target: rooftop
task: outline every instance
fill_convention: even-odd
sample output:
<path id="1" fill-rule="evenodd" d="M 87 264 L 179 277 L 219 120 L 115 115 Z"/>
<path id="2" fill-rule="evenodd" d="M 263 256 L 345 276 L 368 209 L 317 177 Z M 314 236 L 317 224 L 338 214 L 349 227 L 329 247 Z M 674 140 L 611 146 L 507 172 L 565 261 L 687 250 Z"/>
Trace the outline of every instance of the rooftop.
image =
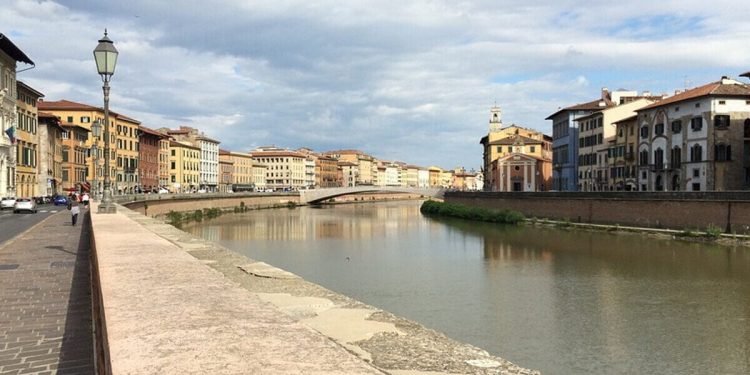
<path id="1" fill-rule="evenodd" d="M 750 86 L 735 80 L 730 79 L 726 77 L 722 77 L 719 81 L 710 83 L 694 88 L 664 99 L 637 110 L 639 112 L 671 104 L 704 97 L 708 96 L 737 97 L 750 97 Z"/>
<path id="2" fill-rule="evenodd" d="M 16 61 L 19 62 L 23 62 L 32 65 L 36 64 L 4 34 L 0 33 L 0 50 L 4 52 Z"/>

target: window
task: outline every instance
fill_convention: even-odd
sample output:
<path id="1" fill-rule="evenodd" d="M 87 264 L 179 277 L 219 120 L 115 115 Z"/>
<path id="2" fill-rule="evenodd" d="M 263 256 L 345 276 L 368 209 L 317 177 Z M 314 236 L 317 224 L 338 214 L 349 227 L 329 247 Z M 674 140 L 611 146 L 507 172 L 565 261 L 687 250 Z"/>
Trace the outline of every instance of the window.
<path id="1" fill-rule="evenodd" d="M 672 168 L 679 168 L 681 164 L 681 149 L 678 145 L 672 149 L 671 158 L 671 164 Z"/>
<path id="2" fill-rule="evenodd" d="M 171 156 L 176 156 L 176 151 L 177 150 L 173 149 L 171 151 Z"/>
<path id="3" fill-rule="evenodd" d="M 502 151 L 502 146 L 497 146 L 496 151 L 499 153 L 503 152 Z"/>
<path id="4" fill-rule="evenodd" d="M 746 138 L 750 138 L 750 119 L 746 119 L 744 122 L 744 137 Z"/>
<path id="5" fill-rule="evenodd" d="M 693 183 L 692 186 L 692 191 L 698 191 L 702 190 L 700 188 L 700 183 Z"/>
<path id="6" fill-rule="evenodd" d="M 726 101 L 725 100 L 721 100 L 717 103 L 720 105 L 725 105 L 726 103 Z"/>
<path id="7" fill-rule="evenodd" d="M 69 171 L 67 170 L 63 170 L 62 173 L 62 180 L 65 181 L 69 181 Z"/>
<path id="8" fill-rule="evenodd" d="M 648 132 L 649 134 L 648 127 L 649 126 L 644 126 L 640 128 L 640 132 L 641 138 L 645 139 L 648 138 Z"/>
<path id="9" fill-rule="evenodd" d="M 676 120 L 672 122 L 671 126 L 672 132 L 676 134 L 681 132 L 682 126 L 681 120 Z"/>
<path id="10" fill-rule="evenodd" d="M 172 161 L 171 164 L 171 168 L 172 170 L 176 169 L 176 162 Z"/>
<path id="11" fill-rule="evenodd" d="M 658 170 L 664 169 L 664 152 L 661 148 L 657 148 L 654 153 L 654 160 L 655 168 Z"/>
<path id="12" fill-rule="evenodd" d="M 729 115 L 716 115 L 714 118 L 714 124 L 716 128 L 724 129 L 728 128 L 730 123 L 730 119 Z"/>
<path id="13" fill-rule="evenodd" d="M 535 152 L 535 146 L 530 146 L 530 152 L 533 153 Z"/>
<path id="14" fill-rule="evenodd" d="M 702 161 L 702 147 L 700 144 L 696 144 L 691 147 L 690 157 L 690 161 L 693 162 L 698 162 Z"/>
<path id="15" fill-rule="evenodd" d="M 698 131 L 702 130 L 702 117 L 695 117 L 691 119 L 691 129 L 694 131 Z"/>
<path id="16" fill-rule="evenodd" d="M 83 123 L 90 123 L 91 121 L 90 122 L 90 117 L 86 116 L 82 116 L 80 120 L 82 124 Z"/>
<path id="17" fill-rule="evenodd" d="M 693 170 L 693 178 L 699 178 L 700 176 L 700 169 L 696 169 L 698 168 L 694 169 Z"/>
<path id="18" fill-rule="evenodd" d="M 658 135 L 663 135 L 664 133 L 664 125 L 663 123 L 659 123 L 655 125 L 654 130 L 655 136 Z"/>
<path id="19" fill-rule="evenodd" d="M 644 150 L 640 152 L 639 161 L 639 165 L 644 166 L 648 165 L 648 151 Z"/>
<path id="20" fill-rule="evenodd" d="M 67 121 L 68 123 L 72 123 L 73 121 L 73 116 L 67 116 Z"/>
<path id="21" fill-rule="evenodd" d="M 715 160 L 718 161 L 731 161 L 731 145 L 720 144 L 716 144 L 718 145 L 715 145 Z"/>
<path id="22" fill-rule="evenodd" d="M 700 107 L 700 103 L 695 103 L 695 108 L 699 108 Z"/>

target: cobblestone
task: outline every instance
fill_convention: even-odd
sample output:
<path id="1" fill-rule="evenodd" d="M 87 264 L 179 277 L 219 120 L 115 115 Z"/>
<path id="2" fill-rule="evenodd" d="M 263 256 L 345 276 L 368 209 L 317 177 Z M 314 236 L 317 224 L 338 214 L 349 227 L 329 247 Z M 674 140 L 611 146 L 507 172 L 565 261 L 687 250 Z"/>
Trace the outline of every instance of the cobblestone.
<path id="1" fill-rule="evenodd" d="M 65 211 L 51 216 L 15 240 L 10 241 L 0 248 L 0 265 L 17 264 L 19 267 L 5 267 L 0 270 L 0 374 L 93 374 L 93 340 L 92 336 L 89 255 L 90 234 L 87 225 L 72 226 L 69 215 Z"/>

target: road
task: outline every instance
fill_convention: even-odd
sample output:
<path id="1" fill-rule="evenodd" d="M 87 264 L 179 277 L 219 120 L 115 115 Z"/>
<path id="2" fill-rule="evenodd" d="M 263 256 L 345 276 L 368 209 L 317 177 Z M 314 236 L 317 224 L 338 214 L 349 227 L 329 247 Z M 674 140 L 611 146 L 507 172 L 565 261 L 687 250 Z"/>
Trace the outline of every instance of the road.
<path id="1" fill-rule="evenodd" d="M 36 224 L 40 222 L 47 217 L 57 212 L 66 211 L 65 206 L 55 206 L 50 204 L 38 205 L 38 211 L 36 214 L 28 213 L 21 213 L 15 214 L 9 209 L 0 211 L 0 247 L 6 242 Z"/>

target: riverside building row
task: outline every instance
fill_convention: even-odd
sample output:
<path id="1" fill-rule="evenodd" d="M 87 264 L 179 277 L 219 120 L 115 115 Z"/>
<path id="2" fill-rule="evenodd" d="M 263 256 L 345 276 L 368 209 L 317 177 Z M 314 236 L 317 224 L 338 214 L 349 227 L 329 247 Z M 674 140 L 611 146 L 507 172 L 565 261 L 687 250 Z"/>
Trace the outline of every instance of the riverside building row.
<path id="1" fill-rule="evenodd" d="M 711 191 L 746 190 L 750 187 L 750 86 L 746 83 L 725 76 L 716 81 L 695 88 L 677 91 L 671 96 L 659 96 L 622 90 L 611 92 L 605 88 L 598 100 L 561 109 L 546 118 L 553 122 L 553 189 L 564 191 Z"/>

